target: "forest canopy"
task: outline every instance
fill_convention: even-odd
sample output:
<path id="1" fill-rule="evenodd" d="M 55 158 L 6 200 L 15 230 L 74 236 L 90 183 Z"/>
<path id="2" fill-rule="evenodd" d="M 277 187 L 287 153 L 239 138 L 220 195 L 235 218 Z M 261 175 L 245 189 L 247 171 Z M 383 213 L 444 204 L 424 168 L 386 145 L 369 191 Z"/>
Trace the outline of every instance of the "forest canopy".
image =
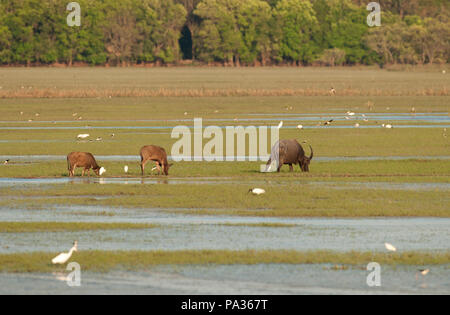
<path id="1" fill-rule="evenodd" d="M 87 64 L 92 65 L 175 64 L 189 59 L 199 63 L 234 65 L 277 65 L 281 64 L 330 66 L 364 64 L 425 64 L 446 63 L 450 61 L 450 19 L 449 0 L 380 0 L 382 25 L 378 27 L 369 27 L 366 22 L 369 11 L 365 8 L 370 1 L 354 0 L 120 0 L 77 0 L 81 8 L 81 25 L 70 27 L 65 20 L 70 12 L 65 9 L 70 1 L 42 0 L 0 0 L 0 65 L 10 65 Z"/>

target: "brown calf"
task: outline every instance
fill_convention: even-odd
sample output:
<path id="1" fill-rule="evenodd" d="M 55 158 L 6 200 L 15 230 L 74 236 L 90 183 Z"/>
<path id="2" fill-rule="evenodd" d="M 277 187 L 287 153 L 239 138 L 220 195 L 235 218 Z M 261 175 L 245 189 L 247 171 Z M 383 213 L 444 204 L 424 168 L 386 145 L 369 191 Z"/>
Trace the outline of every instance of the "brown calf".
<path id="1" fill-rule="evenodd" d="M 141 160 L 141 164 L 142 176 L 144 176 L 145 164 L 149 161 L 155 161 L 160 174 L 160 168 L 161 166 L 165 175 L 169 175 L 168 170 L 172 164 L 168 164 L 166 151 L 161 147 L 153 145 L 148 145 L 150 146 L 145 146 L 141 148 L 140 152 Z"/>
<path id="2" fill-rule="evenodd" d="M 97 176 L 101 176 L 105 172 L 104 168 L 99 166 L 96 161 L 94 157 L 91 153 L 79 152 L 71 152 L 67 157 L 68 168 L 70 177 L 74 177 L 75 169 L 79 167 L 83 168 L 82 175 L 84 177 L 86 170 L 88 173 L 88 177 L 91 167 Z"/>

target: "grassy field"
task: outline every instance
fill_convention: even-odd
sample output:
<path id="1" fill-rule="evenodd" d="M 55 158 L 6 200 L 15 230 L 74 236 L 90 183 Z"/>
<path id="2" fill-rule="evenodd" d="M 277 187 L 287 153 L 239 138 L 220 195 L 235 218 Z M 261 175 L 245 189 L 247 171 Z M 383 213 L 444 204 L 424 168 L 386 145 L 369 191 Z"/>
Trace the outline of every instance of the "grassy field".
<path id="1" fill-rule="evenodd" d="M 34 209 L 47 209 L 56 206 L 66 206 L 83 205 L 96 206 L 99 210 L 107 208 L 142 208 L 166 209 L 167 212 L 216 215 L 230 215 L 276 217 L 397 217 L 401 216 L 412 217 L 450 217 L 448 190 L 444 189 L 419 190 L 420 183 L 416 189 L 404 190 L 387 186 L 372 187 L 360 181 L 350 185 L 337 181 L 328 184 L 322 183 L 315 184 L 304 180 L 285 182 L 281 180 L 275 182 L 263 181 L 256 185 L 267 190 L 265 196 L 253 196 L 247 192 L 253 183 L 244 181 L 240 183 L 224 181 L 220 183 L 200 184 L 191 183 L 171 185 L 110 184 L 102 186 L 61 184 L 55 185 L 43 185 L 32 190 L 23 189 L 2 189 L 0 206 L 19 207 Z"/>
<path id="2" fill-rule="evenodd" d="M 156 209 L 171 216 L 196 215 L 223 216 L 358 218 L 363 217 L 432 217 L 449 218 L 450 150 L 449 130 L 450 77 L 437 68 L 415 68 L 408 71 L 391 71 L 372 68 L 239 68 L 170 68 L 136 69 L 76 68 L 72 69 L 36 68 L 0 68 L 0 157 L 13 157 L 7 165 L 0 164 L 0 210 L 47 210 L 70 206 L 91 206 L 99 212 L 78 210 L 72 213 L 87 221 L 94 215 L 107 222 L 118 211 Z M 203 126 L 275 126 L 283 119 L 280 138 L 295 138 L 313 146 L 314 154 L 309 173 L 289 172 L 287 166 L 279 173 L 260 173 L 260 166 L 265 162 L 176 162 L 167 177 L 148 173 L 142 179 L 138 162 L 138 152 L 143 145 L 156 144 L 165 147 L 169 154 L 176 139 L 171 138 L 172 128 L 178 125 L 193 126 L 193 118 L 203 118 Z M 449 252 L 404 252 L 393 254 L 358 252 L 309 251 L 196 251 L 152 252 L 82 251 L 74 255 L 84 270 L 107 271 L 115 269 L 138 270 L 161 264 L 258 264 L 262 263 L 363 265 L 371 261 L 392 265 L 402 264 L 413 265 L 450 264 Z M 0 233 L 22 233 L 49 231 L 57 233 L 103 230 L 153 229 L 153 224 L 56 222 L 49 222 L 0 222 Z M 71 151 L 86 151 L 98 156 L 136 156 L 136 161 L 120 161 L 98 158 L 98 162 L 108 170 L 102 179 L 68 180 L 65 156 Z M 56 253 L 32 253 L 0 254 L 0 272 L 51 272 L 56 268 L 48 263 Z M 291 224 L 269 223 L 223 223 L 224 228 L 243 225 L 249 228 L 290 228 Z M 247 194 L 252 187 L 264 188 L 267 192 L 260 197 Z M 49 161 L 31 159 L 31 154 L 57 156 Z M 78 141 L 75 137 L 81 133 L 90 133 L 88 141 Z M 357 113 L 352 119 L 344 119 L 348 110 Z M 381 123 L 393 123 L 394 129 L 383 129 Z M 425 115 L 437 117 L 434 121 L 419 119 Z M 335 119 L 331 127 L 322 126 L 329 119 Z M 37 183 L 27 185 L 20 181 L 28 179 Z M 331 86 L 337 90 L 336 96 L 330 94 Z M 123 170 L 125 165 L 130 167 L 127 175 Z M 301 123 L 305 129 L 295 129 Z"/>
<path id="3" fill-rule="evenodd" d="M 219 264 L 223 265 L 244 264 L 249 265 L 273 263 L 278 264 L 340 264 L 365 267 L 369 262 L 376 261 L 383 265 L 413 265 L 417 266 L 426 265 L 446 265 L 450 263 L 450 253 L 429 253 L 407 252 L 394 254 L 363 252 L 351 252 L 341 253 L 330 251 L 311 251 L 307 252 L 289 251 L 250 251 L 208 251 L 147 251 L 143 252 L 135 251 L 86 251 L 74 253 L 73 258 L 83 267 L 83 271 L 106 272 L 113 270 L 144 270 L 159 265 L 204 265 Z M 57 253 L 38 253 L 8 254 L 0 254 L 0 272 L 26 273 L 31 272 L 50 272 L 63 268 L 51 265 L 50 261 Z"/>
<path id="4" fill-rule="evenodd" d="M 139 229 L 147 229 L 156 227 L 156 225 L 149 224 L 103 223 L 91 223 L 69 222 L 0 222 L 0 233 L 24 233 L 47 232 L 57 232 L 84 231 L 107 230 L 116 230 Z"/>

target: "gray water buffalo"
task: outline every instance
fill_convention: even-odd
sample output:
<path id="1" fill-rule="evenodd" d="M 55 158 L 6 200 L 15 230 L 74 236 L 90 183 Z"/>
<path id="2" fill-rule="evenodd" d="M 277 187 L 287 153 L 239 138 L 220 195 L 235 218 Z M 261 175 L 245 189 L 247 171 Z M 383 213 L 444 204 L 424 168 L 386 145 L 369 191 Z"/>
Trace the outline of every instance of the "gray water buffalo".
<path id="1" fill-rule="evenodd" d="M 140 152 L 141 160 L 141 166 L 142 176 L 144 176 L 145 164 L 149 161 L 155 161 L 159 174 L 161 166 L 165 175 L 169 175 L 168 170 L 172 164 L 168 164 L 167 155 L 165 149 L 161 147 L 153 145 L 148 145 L 150 146 L 145 146 L 141 148 Z"/>
<path id="2" fill-rule="evenodd" d="M 272 150 L 271 157 L 267 163 L 267 169 L 269 169 L 273 161 L 278 161 L 277 170 L 279 173 L 281 168 L 284 164 L 288 164 L 292 173 L 293 170 L 293 165 L 299 164 L 300 167 L 303 172 L 309 172 L 309 165 L 313 157 L 313 150 L 310 145 L 311 153 L 310 157 L 307 157 L 301 145 L 294 138 L 289 140 L 281 140 L 273 146 Z M 279 149 L 277 153 L 277 147 L 279 143 Z"/>
<path id="3" fill-rule="evenodd" d="M 86 170 L 89 174 L 91 167 L 97 176 L 101 176 L 105 172 L 104 168 L 99 166 L 96 161 L 94 157 L 91 153 L 81 152 L 71 152 L 67 157 L 67 161 L 69 173 L 69 176 L 72 177 L 74 176 L 75 170 L 78 166 L 79 167 L 83 168 L 82 175 L 84 177 Z"/>

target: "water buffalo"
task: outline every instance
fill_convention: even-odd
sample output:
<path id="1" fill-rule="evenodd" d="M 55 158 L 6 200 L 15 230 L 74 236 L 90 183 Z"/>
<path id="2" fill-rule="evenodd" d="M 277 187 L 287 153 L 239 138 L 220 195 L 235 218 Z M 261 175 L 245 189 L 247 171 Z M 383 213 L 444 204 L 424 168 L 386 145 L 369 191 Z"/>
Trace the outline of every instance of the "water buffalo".
<path id="1" fill-rule="evenodd" d="M 307 157 L 301 145 L 294 139 L 289 140 L 281 140 L 273 146 L 271 157 L 267 163 L 267 170 L 269 169 L 273 161 L 278 161 L 277 170 L 279 173 L 281 168 L 284 164 L 288 164 L 292 173 L 293 170 L 293 165 L 298 164 L 303 172 L 309 172 L 309 165 L 313 157 L 313 150 L 310 145 L 311 153 L 310 157 Z M 279 143 L 279 149 L 277 153 L 277 147 Z"/>
<path id="2" fill-rule="evenodd" d="M 89 174 L 91 167 L 97 176 L 101 176 L 106 170 L 98 165 L 94 157 L 91 153 L 81 152 L 71 152 L 67 157 L 68 168 L 70 177 L 74 177 L 75 169 L 78 167 L 83 167 L 82 176 L 84 176 L 87 170 L 89 176 Z"/>
<path id="3" fill-rule="evenodd" d="M 160 174 L 160 168 L 161 166 L 165 175 L 169 175 L 169 169 L 172 164 L 168 164 L 166 152 L 164 148 L 158 146 L 152 145 L 148 145 L 150 146 L 145 146 L 141 148 L 140 152 L 141 160 L 141 164 L 142 176 L 144 176 L 145 164 L 149 161 L 155 161 Z"/>

